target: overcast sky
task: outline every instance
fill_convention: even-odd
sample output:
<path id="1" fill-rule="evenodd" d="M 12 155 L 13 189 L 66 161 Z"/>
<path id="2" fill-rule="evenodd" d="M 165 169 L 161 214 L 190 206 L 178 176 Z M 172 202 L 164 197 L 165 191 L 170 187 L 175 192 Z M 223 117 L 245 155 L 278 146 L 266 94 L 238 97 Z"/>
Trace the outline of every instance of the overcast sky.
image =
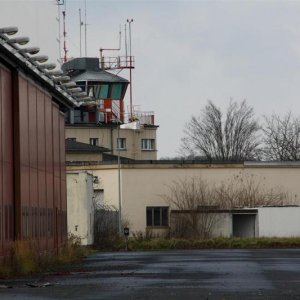
<path id="1" fill-rule="evenodd" d="M 209 99 L 222 108 L 227 106 L 230 98 L 239 101 L 246 99 L 249 105 L 253 106 L 258 117 L 264 114 L 283 113 L 290 110 L 296 114 L 300 111 L 299 93 L 300 89 L 300 1 L 191 1 L 187 0 L 167 1 L 138 0 L 134 1 L 121 0 L 97 1 L 87 0 L 87 40 L 88 56 L 99 56 L 99 47 L 118 47 L 118 37 L 119 25 L 124 26 L 127 18 L 133 18 L 132 29 L 132 52 L 135 57 L 136 65 L 133 75 L 133 101 L 135 105 L 141 105 L 141 110 L 155 110 L 156 121 L 159 126 L 158 133 L 158 141 L 159 157 L 174 156 L 179 148 L 184 125 L 190 118 L 192 114 L 197 115 Z M 31 37 L 32 45 L 40 46 L 44 54 L 48 54 L 54 62 L 58 57 L 58 44 L 55 40 L 58 36 L 57 8 L 54 0 L 19 1 L 15 0 L 0 0 L 0 26 L 18 25 L 21 33 Z M 67 24 L 69 56 L 75 57 L 79 56 L 79 7 L 84 12 L 84 1 L 75 1 L 67 0 Z M 128 78 L 127 72 L 123 71 L 118 75 Z"/>

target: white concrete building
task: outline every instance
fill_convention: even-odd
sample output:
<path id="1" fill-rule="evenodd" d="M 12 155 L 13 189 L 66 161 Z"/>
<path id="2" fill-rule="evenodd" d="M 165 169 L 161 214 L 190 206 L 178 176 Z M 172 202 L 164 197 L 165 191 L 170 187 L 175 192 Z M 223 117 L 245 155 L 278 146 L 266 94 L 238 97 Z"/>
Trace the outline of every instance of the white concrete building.
<path id="1" fill-rule="evenodd" d="M 213 184 L 220 184 L 229 182 L 234 178 L 250 178 L 264 189 L 280 190 L 287 193 L 288 204 L 300 205 L 300 164 L 296 162 L 292 163 L 217 163 L 217 164 L 190 162 L 151 161 L 147 163 L 140 162 L 122 163 L 120 170 L 120 182 L 118 178 L 118 164 L 102 164 L 69 166 L 67 170 L 87 170 L 99 178 L 99 185 L 94 185 L 94 189 L 101 189 L 102 196 L 105 204 L 119 207 L 119 197 L 118 188 L 120 184 L 122 216 L 130 225 L 130 231 L 134 232 L 150 230 L 158 234 L 163 234 L 169 230 L 171 212 L 177 210 L 161 196 L 169 192 L 168 186 L 178 179 L 193 177 L 200 177 Z M 300 209 L 296 207 L 257 207 L 247 211 L 224 211 L 218 226 L 214 230 L 214 235 L 220 236 L 300 236 Z"/>
<path id="2" fill-rule="evenodd" d="M 68 228 L 68 232 L 77 236 L 81 238 L 81 245 L 89 245 L 93 244 L 94 240 L 94 218 L 93 187 L 93 175 L 85 171 L 68 171 L 67 174 L 67 206 Z"/>

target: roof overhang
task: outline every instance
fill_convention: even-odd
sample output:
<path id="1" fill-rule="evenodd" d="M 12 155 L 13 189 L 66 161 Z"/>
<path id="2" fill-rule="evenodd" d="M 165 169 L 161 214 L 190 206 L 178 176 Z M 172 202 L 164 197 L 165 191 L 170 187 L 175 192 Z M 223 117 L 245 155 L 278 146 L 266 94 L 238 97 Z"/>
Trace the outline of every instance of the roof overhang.
<path id="1" fill-rule="evenodd" d="M 75 101 L 66 93 L 49 78 L 37 70 L 35 70 L 27 64 L 25 59 L 18 58 L 15 54 L 2 44 L 0 42 L 0 62 L 4 65 L 11 69 L 12 68 L 16 70 L 16 72 L 22 72 L 36 82 L 38 82 L 52 97 L 54 102 L 55 102 L 62 108 L 71 108 L 76 106 Z"/>

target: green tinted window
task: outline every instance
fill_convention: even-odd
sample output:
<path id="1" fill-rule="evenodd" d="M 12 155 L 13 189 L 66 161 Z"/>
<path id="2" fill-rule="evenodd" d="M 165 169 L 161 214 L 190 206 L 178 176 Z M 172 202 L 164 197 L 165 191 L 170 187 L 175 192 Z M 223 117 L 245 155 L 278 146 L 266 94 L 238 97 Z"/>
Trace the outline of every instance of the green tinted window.
<path id="1" fill-rule="evenodd" d="M 101 87 L 100 85 L 95 85 L 93 89 L 93 92 L 96 99 L 101 99 L 100 95 Z"/>
<path id="2" fill-rule="evenodd" d="M 91 87 L 93 92 L 89 91 L 89 95 L 95 97 L 97 99 L 106 99 L 110 97 L 108 97 L 109 85 L 107 84 L 95 84 Z"/>
<path id="3" fill-rule="evenodd" d="M 112 89 L 111 98 L 115 100 L 119 100 L 121 98 L 122 88 L 122 84 L 120 83 L 116 84 L 113 84 Z"/>
<path id="4" fill-rule="evenodd" d="M 109 98 L 108 96 L 109 86 L 108 84 L 103 84 L 101 85 L 100 94 L 100 99 L 104 99 Z"/>

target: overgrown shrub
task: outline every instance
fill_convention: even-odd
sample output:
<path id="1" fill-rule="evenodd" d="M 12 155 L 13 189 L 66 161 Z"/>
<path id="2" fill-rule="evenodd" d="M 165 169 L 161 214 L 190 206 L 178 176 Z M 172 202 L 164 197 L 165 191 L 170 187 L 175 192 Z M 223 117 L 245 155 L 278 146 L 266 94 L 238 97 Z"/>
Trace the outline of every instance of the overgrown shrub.
<path id="1" fill-rule="evenodd" d="M 89 251 L 86 247 L 81 246 L 81 241 L 79 237 L 72 235 L 70 235 L 66 243 L 58 254 L 55 252 L 46 251 L 41 251 L 37 241 L 32 239 L 20 240 L 15 240 L 12 244 L 10 257 L 0 263 L 0 276 L 5 277 L 13 275 L 23 275 L 35 273 L 50 269 L 63 263 L 67 263 L 79 260 L 81 257 L 88 255 Z"/>

